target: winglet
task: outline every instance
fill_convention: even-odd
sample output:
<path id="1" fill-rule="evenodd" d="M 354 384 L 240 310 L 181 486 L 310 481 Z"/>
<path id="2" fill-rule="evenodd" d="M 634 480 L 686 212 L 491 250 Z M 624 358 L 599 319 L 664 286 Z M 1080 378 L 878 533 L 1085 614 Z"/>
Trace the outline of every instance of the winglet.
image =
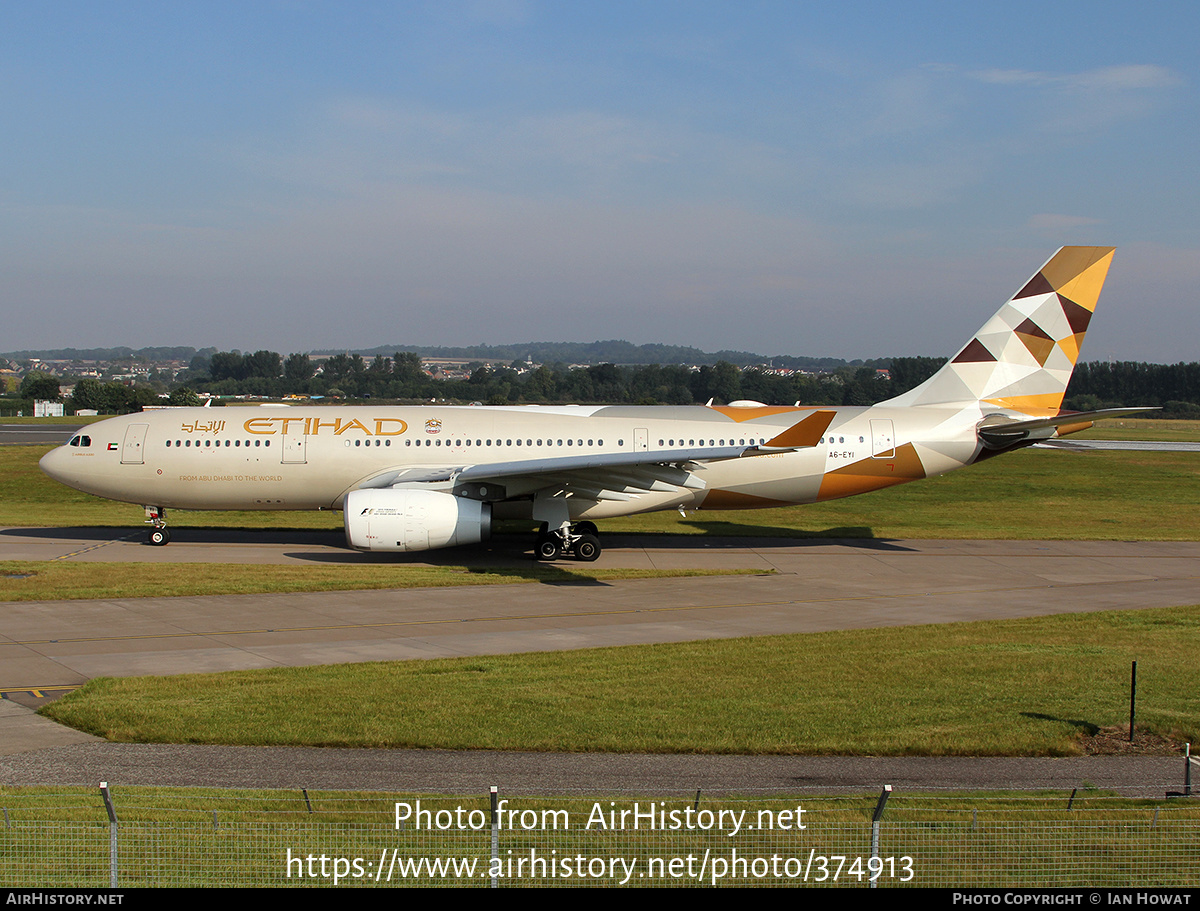
<path id="1" fill-rule="evenodd" d="M 803 419 L 764 444 L 761 448 L 793 449 L 814 447 L 818 444 L 836 415 L 835 411 L 816 411 Z"/>

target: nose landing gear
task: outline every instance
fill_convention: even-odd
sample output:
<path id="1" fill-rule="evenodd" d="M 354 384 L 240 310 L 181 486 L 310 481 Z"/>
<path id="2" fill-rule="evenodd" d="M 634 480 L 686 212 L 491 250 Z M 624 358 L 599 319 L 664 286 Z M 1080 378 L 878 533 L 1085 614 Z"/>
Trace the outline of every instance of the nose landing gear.
<path id="1" fill-rule="evenodd" d="M 147 543 L 153 546 L 163 546 L 169 543 L 171 538 L 170 533 L 166 527 L 165 509 L 161 507 L 145 506 L 146 522 L 154 526 L 148 531 Z"/>

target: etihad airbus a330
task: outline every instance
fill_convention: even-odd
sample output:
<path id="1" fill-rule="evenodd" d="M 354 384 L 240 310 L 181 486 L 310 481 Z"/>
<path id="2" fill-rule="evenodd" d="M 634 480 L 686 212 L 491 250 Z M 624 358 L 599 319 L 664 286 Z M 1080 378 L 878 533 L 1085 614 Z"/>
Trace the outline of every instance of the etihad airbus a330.
<path id="1" fill-rule="evenodd" d="M 996 454 L 1084 429 L 1098 418 L 1142 409 L 1063 413 L 1060 405 L 1114 253 L 1110 247 L 1062 247 L 930 380 L 899 396 L 871 407 L 772 406 L 751 402 L 686 407 L 664 406 L 351 406 L 165 409 L 98 421 L 40 460 L 46 475 L 83 492 L 146 506 L 150 544 L 167 544 L 166 509 L 342 510 L 348 544 L 358 550 L 408 552 L 476 543 L 488 537 L 493 518 L 523 518 L 542 523 L 536 550 L 540 559 L 596 560 L 601 549 L 595 520 L 657 510 L 717 510 L 771 507 L 846 497 L 949 472 Z"/>

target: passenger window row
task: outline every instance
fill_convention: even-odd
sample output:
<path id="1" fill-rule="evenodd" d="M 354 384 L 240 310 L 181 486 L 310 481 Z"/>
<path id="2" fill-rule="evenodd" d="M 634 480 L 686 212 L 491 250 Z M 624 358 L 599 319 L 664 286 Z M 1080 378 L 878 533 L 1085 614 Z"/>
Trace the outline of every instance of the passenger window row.
<path id="1" fill-rule="evenodd" d="M 660 438 L 658 444 L 660 448 L 672 446 L 681 446 L 686 445 L 690 447 L 707 445 L 702 438 L 698 441 L 694 439 L 682 440 L 684 439 L 673 439 L 665 440 Z M 708 446 L 723 446 L 727 445 L 727 440 L 723 439 L 718 440 L 710 439 L 706 442 Z M 741 439 L 735 440 L 731 438 L 728 441 L 728 446 L 739 445 L 747 445 L 747 439 Z M 748 440 L 749 445 L 761 444 L 765 444 L 766 440 L 762 438 L 756 440 L 752 438 Z"/>
<path id="2" fill-rule="evenodd" d="M 480 447 L 501 446 L 548 447 L 553 446 L 580 447 L 585 446 L 585 439 L 556 439 L 498 439 L 454 440 L 453 445 L 448 438 L 444 443 L 445 447 Z M 706 444 L 705 440 L 664 439 L 660 438 L 658 444 L 660 448 L 679 446 L 706 446 L 761 445 L 767 442 L 765 438 L 735 439 L 709 439 Z M 239 447 L 270 447 L 271 440 L 220 440 L 204 439 L 203 448 Z M 344 440 L 345 446 L 366 447 L 391 446 L 391 440 L 350 440 Z M 166 447 L 186 448 L 190 447 L 201 448 L 201 440 L 165 440 Z M 405 446 L 442 446 L 443 439 L 405 439 Z M 90 436 L 76 436 L 69 442 L 71 446 L 91 446 Z M 604 446 L 604 439 L 586 439 L 586 446 Z M 624 439 L 617 441 L 619 447 L 624 445 Z M 834 438 L 830 437 L 828 442 L 833 442 Z"/>
<path id="3" fill-rule="evenodd" d="M 469 439 L 456 439 L 452 442 L 448 439 L 443 443 L 447 447 L 488 447 L 492 446 L 543 447 L 553 446 L 580 447 L 585 446 L 585 439 L 556 439 L 526 439 L 522 439 L 477 439 L 473 441 Z M 427 438 L 423 440 L 405 440 L 405 446 L 442 446 L 443 442 L 440 438 L 436 439 Z M 604 445 L 604 439 L 587 439 L 586 446 L 592 447 Z M 618 440 L 618 446 L 623 446 L 623 440 Z"/>
<path id="4" fill-rule="evenodd" d="M 252 444 L 256 447 L 270 447 L 270 439 L 264 440 L 257 439 L 253 440 L 220 440 L 204 439 L 203 444 L 204 448 L 228 448 L 232 447 L 237 448 L 243 447 L 250 448 Z M 192 447 L 201 448 L 201 440 L 168 440 L 164 444 L 169 448 L 187 448 Z"/>

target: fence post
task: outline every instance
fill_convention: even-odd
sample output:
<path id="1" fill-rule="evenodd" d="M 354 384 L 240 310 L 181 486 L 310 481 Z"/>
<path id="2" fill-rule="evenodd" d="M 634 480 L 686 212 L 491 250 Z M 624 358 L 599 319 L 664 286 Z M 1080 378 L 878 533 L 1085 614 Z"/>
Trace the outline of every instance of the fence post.
<path id="1" fill-rule="evenodd" d="M 1184 796 L 1191 797 L 1191 768 L 1193 760 L 1190 756 L 1190 742 L 1185 745 L 1185 783 Z"/>
<path id="2" fill-rule="evenodd" d="M 118 888 L 118 821 L 106 781 L 98 783 L 105 806 L 109 821 L 110 863 L 110 888 Z"/>
<path id="3" fill-rule="evenodd" d="M 1131 744 L 1134 740 L 1135 714 L 1136 700 L 1137 674 L 1137 662 L 1135 659 L 1132 663 L 1131 673 L 1130 696 L 1129 733 L 1128 739 Z"/>
<path id="4" fill-rule="evenodd" d="M 891 784 L 884 786 L 877 802 L 872 821 L 871 856 L 872 861 L 879 858 L 880 840 L 880 822 L 888 799 L 892 791 Z M 870 880 L 869 888 L 877 888 L 879 876 Z M 882 866 L 881 861 L 878 869 L 882 872 Z"/>
<path id="5" fill-rule="evenodd" d="M 491 818 L 491 850 L 493 874 L 491 878 L 491 888 L 498 888 L 498 878 L 495 871 L 498 870 L 499 844 L 498 846 L 499 834 L 498 791 L 497 786 L 491 786 L 489 790 L 490 796 Z"/>

